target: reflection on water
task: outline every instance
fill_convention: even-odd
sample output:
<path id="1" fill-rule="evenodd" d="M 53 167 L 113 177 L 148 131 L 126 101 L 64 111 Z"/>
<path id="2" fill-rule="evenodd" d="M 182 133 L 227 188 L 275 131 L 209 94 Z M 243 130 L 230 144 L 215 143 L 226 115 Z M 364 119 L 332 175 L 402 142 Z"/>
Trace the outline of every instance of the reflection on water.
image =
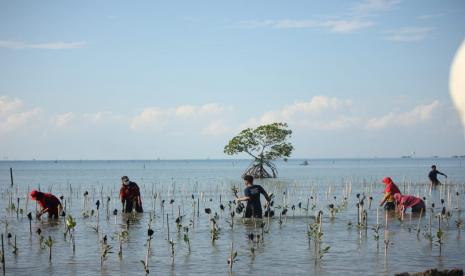
<path id="1" fill-rule="evenodd" d="M 233 267 L 232 275 L 321 274 L 347 274 L 351 275 L 370 274 L 391 275 L 396 272 L 425 270 L 429 268 L 441 268 L 464 267 L 463 256 L 465 250 L 463 235 L 464 182 L 465 176 L 457 160 L 444 159 L 439 164 L 450 176 L 446 185 L 430 192 L 424 175 L 431 160 L 395 161 L 346 161 L 339 163 L 310 161 L 310 166 L 282 164 L 281 179 L 259 181 L 265 188 L 276 195 L 274 207 L 276 215 L 273 219 L 243 220 L 236 214 L 233 230 L 230 225 L 230 210 L 234 210 L 232 188 L 232 184 L 243 190 L 242 182 L 235 177 L 241 172 L 240 161 L 233 166 L 227 161 L 146 163 L 146 170 L 136 162 L 83 162 L 47 163 L 40 162 L 0 163 L 1 198 L 1 231 L 4 235 L 5 258 L 7 274 L 26 275 L 32 272 L 56 275 L 99 275 L 144 274 L 141 260 L 145 260 L 147 249 L 147 232 L 152 214 L 151 227 L 154 231 L 148 263 L 150 274 L 171 275 L 198 274 L 229 274 L 227 262 L 232 241 L 239 258 Z M 385 236 L 385 211 L 376 208 L 382 194 L 382 186 L 378 180 L 386 175 L 394 176 L 402 190 L 426 198 L 428 209 L 423 216 L 407 213 L 401 222 L 392 211 L 388 216 L 388 245 L 386 251 Z M 42 190 L 65 196 L 67 212 L 75 217 L 77 224 L 75 231 L 76 250 L 74 254 L 69 236 L 65 238 L 65 218 L 55 221 L 33 219 L 31 235 L 27 213 L 36 211 L 36 203 L 26 199 L 26 192 L 40 184 Z M 141 186 L 145 214 L 121 214 L 121 205 L 118 199 L 118 179 L 122 174 L 129 175 Z M 374 198 L 369 209 L 366 203 L 368 227 L 357 227 L 356 193 L 363 193 Z M 317 245 L 309 235 L 309 224 L 314 224 L 316 213 L 323 210 L 321 242 Z M 212 245 L 210 217 L 203 211 L 210 207 L 220 228 L 218 238 Z M 44 238 L 54 238 L 52 264 L 48 260 L 48 248 L 40 244 L 38 228 Z M 444 233 L 440 244 L 437 237 L 439 220 L 436 216 L 444 206 L 451 215 L 442 221 L 441 228 Z M 101 244 L 106 234 L 112 253 L 101 264 Z M 86 218 L 83 214 L 94 208 L 97 200 L 101 202 L 99 214 Z M 15 187 L 9 188 L 9 165 L 15 167 Z M 128 229 L 128 236 L 122 240 L 122 254 L 119 255 L 120 234 Z M 190 254 L 184 235 L 184 227 L 189 227 L 188 236 L 191 246 Z M 20 197 L 19 209 L 9 208 L 10 196 L 13 203 Z M 328 203 L 340 207 L 331 218 Z M 175 254 L 172 258 L 168 235 L 174 242 Z M 176 223 L 178 213 L 183 217 L 178 228 Z M 287 214 L 280 220 L 278 216 L 287 207 Z M 340 206 L 347 194 L 347 207 Z M 377 234 L 374 229 L 378 220 L 380 227 Z M 13 254 L 15 234 L 17 253 Z M 317 252 L 329 246 L 327 253 Z M 86 200 L 83 195 L 85 191 L 90 192 Z M 112 215 L 115 208 L 119 210 L 117 216 Z M 225 207 L 224 212 L 220 208 L 220 201 Z M 169 234 L 167 230 L 167 214 L 169 222 Z M 435 202 L 434 211 L 429 207 Z M 252 232 L 255 240 L 249 239 Z M 197 199 L 200 209 L 197 213 Z M 6 238 L 9 232 L 13 238 Z"/>

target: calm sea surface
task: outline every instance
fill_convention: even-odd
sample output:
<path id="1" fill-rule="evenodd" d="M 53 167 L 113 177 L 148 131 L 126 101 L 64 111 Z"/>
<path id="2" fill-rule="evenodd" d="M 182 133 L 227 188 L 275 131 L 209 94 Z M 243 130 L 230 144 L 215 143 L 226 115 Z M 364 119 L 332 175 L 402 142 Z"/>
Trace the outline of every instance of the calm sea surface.
<path id="1" fill-rule="evenodd" d="M 241 219 L 241 214 L 235 214 L 233 229 L 229 212 L 234 211 L 232 186 L 238 187 L 241 194 L 244 187 L 240 177 L 250 160 L 219 160 L 79 161 L 0 161 L 0 191 L 2 195 L 0 218 L 0 228 L 4 236 L 6 271 L 7 275 L 25 275 L 33 273 L 59 275 L 144 275 L 142 261 L 147 257 L 147 228 L 155 230 L 148 259 L 150 275 L 221 274 L 250 275 L 280 275 L 284 274 L 311 275 L 341 275 L 391 275 L 397 272 L 425 270 L 429 268 L 465 268 L 465 249 L 462 210 L 465 206 L 465 158 L 433 158 L 377 159 L 308 159 L 308 166 L 301 165 L 304 160 L 278 161 L 279 178 L 256 181 L 275 195 L 274 210 L 277 215 L 287 208 L 287 214 L 280 220 L 277 216 L 265 223 L 263 241 L 251 243 L 248 234 L 262 235 L 261 221 L 249 221 Z M 425 197 L 428 206 L 435 202 L 435 208 L 421 218 L 408 212 L 402 222 L 392 213 L 388 213 L 388 225 L 385 233 L 385 211 L 376 208 L 382 196 L 383 186 L 380 181 L 384 176 L 391 176 L 404 193 Z M 32 235 L 26 213 L 36 211 L 36 203 L 27 199 L 27 192 L 33 188 L 63 196 L 67 214 L 75 217 L 77 224 L 75 231 L 76 250 L 73 254 L 71 241 L 64 237 L 65 227 L 64 218 L 54 221 L 33 219 L 31 223 Z M 145 212 L 137 215 L 122 215 L 118 195 L 121 175 L 127 175 L 140 185 Z M 432 164 L 448 175 L 448 179 L 440 178 L 444 184 L 438 189 L 430 190 L 427 175 Z M 314 223 L 314 214 L 323 210 L 322 237 L 318 243 L 308 236 L 308 225 Z M 367 227 L 357 227 L 357 194 L 366 195 L 365 206 L 368 216 Z M 204 212 L 205 208 L 211 208 L 212 216 L 217 212 L 218 239 L 211 243 L 211 217 Z M 440 243 L 436 236 L 440 223 L 436 216 L 444 205 L 451 215 L 441 222 L 441 230 L 445 233 Z M 43 238 L 53 238 L 52 261 L 49 264 L 49 248 L 40 244 L 39 227 Z M 102 243 L 105 236 L 112 249 L 106 260 L 101 263 Z M 233 243 L 238 255 L 231 272 L 226 264 Z M 120 241 L 117 234 L 128 229 L 128 237 L 122 241 L 122 256 L 118 255 Z M 183 226 L 189 228 L 190 252 L 184 238 Z M 339 207 L 338 212 L 331 218 L 328 204 Z M 168 234 L 174 243 L 174 257 L 168 240 Z M 376 236 L 377 213 L 380 227 L 378 240 Z M 13 168 L 14 186 L 10 182 L 10 167 Z M 431 217 L 432 240 L 428 238 Z M 98 199 L 101 204 L 98 212 L 95 204 Z M 386 252 L 384 238 L 389 239 Z M 327 253 L 318 251 L 329 246 Z M 174 220 L 180 218 L 179 228 Z M 17 249 L 14 254 L 14 235 Z M 118 210 L 117 215 L 113 215 L 114 208 Z"/>

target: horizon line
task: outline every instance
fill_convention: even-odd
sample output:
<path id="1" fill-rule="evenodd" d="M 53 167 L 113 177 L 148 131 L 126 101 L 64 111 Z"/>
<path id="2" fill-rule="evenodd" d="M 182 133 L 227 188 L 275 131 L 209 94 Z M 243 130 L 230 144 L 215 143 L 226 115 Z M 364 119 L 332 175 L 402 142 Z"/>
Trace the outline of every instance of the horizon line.
<path id="1" fill-rule="evenodd" d="M 190 158 L 169 158 L 147 159 L 38 159 L 32 158 L 34 159 L 4 159 L 0 160 L 0 162 L 5 162 L 12 161 L 16 162 L 33 161 L 49 161 L 53 162 L 64 161 L 229 161 L 248 161 L 253 160 L 252 158 L 248 159 L 248 158 Z M 285 161 L 282 159 L 278 159 L 274 161 L 283 161 L 285 162 L 293 160 L 345 160 L 352 159 L 359 160 L 382 159 L 456 159 L 465 158 L 465 155 L 453 155 L 451 156 L 416 156 L 412 157 L 406 156 L 395 157 L 389 156 L 358 157 L 330 157 L 308 158 L 301 157 L 289 158 Z"/>

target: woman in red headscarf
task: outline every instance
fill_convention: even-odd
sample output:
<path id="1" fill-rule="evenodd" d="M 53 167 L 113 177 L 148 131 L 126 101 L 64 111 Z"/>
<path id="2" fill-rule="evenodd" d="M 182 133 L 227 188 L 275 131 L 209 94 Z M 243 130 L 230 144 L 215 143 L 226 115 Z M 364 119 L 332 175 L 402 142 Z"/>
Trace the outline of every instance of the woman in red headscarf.
<path id="1" fill-rule="evenodd" d="M 401 195 L 400 193 L 396 193 L 394 196 L 395 199 L 399 210 L 399 212 L 405 212 L 407 208 L 411 208 L 412 212 L 420 212 L 425 210 L 425 205 L 424 201 L 420 198 L 414 196 L 408 195 Z"/>
<path id="2" fill-rule="evenodd" d="M 30 194 L 31 198 L 39 203 L 41 209 L 37 215 L 37 218 L 40 218 L 44 213 L 48 213 L 50 219 L 51 218 L 58 218 L 59 214 L 59 211 L 62 207 L 61 203 L 59 199 L 53 195 L 48 193 L 44 193 L 36 190 L 33 190 Z"/>
<path id="3" fill-rule="evenodd" d="M 394 195 L 398 193 L 400 194 L 400 191 L 396 184 L 394 183 L 390 177 L 385 177 L 383 180 L 384 185 L 385 183 L 384 195 L 383 199 L 380 203 L 380 207 L 384 205 L 384 209 L 387 210 L 394 210 L 395 208 L 395 200 Z"/>

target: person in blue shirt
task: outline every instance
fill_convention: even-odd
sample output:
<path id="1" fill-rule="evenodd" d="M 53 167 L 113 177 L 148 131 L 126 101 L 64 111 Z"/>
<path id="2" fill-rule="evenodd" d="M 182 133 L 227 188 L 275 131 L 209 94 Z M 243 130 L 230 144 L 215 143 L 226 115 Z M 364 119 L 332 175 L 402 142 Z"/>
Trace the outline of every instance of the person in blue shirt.
<path id="1" fill-rule="evenodd" d="M 238 197 L 235 202 L 247 201 L 247 204 L 245 212 L 245 217 L 248 218 L 254 217 L 255 218 L 262 218 L 262 209 L 260 199 L 260 195 L 263 194 L 268 204 L 269 204 L 270 200 L 269 196 L 262 186 L 258 185 L 254 185 L 253 182 L 254 180 L 252 175 L 246 175 L 242 178 L 244 179 L 244 183 L 246 187 L 244 191 L 244 197 Z"/>

